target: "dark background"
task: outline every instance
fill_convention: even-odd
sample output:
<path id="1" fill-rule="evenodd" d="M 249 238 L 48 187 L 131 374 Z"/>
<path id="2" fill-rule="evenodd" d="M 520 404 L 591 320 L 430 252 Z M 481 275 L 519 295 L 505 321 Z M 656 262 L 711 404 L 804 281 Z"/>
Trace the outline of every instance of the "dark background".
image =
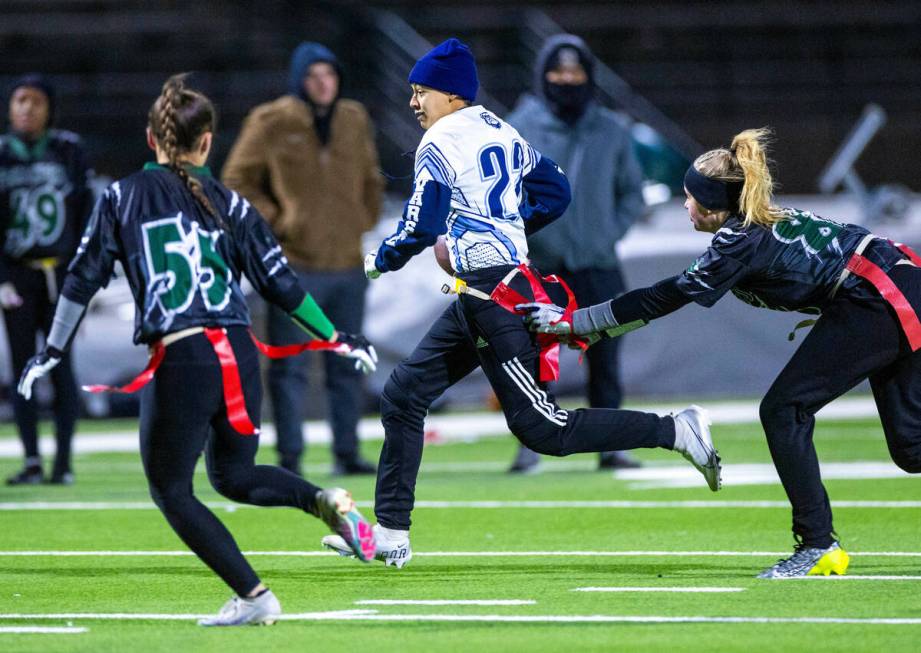
<path id="1" fill-rule="evenodd" d="M 773 125 L 778 136 L 775 153 L 781 193 L 815 193 L 817 176 L 868 102 L 877 102 L 888 112 L 889 122 L 861 157 L 857 170 L 868 186 L 894 181 L 919 191 L 921 76 L 921 3 L 876 1 L 734 2 L 467 2 L 392 0 L 388 2 L 198 1 L 82 0 L 3 0 L 0 6 L 0 84 L 5 90 L 14 77 L 30 70 L 48 73 L 59 86 L 58 125 L 82 134 L 99 172 L 116 178 L 135 170 L 147 157 L 143 136 L 147 111 L 166 76 L 179 71 L 196 71 L 193 82 L 216 101 L 222 119 L 212 166 L 218 171 L 245 114 L 255 105 L 284 94 L 289 53 L 302 40 L 317 40 L 334 49 L 344 63 L 343 94 L 365 102 L 376 122 L 385 172 L 397 177 L 411 173 L 411 162 L 400 153 L 413 148 L 421 132 L 410 122 L 405 81 L 417 41 L 389 27 L 387 17 L 401 19 L 432 44 L 454 34 L 470 44 L 479 61 L 482 86 L 506 108 L 531 86 L 533 50 L 525 25 L 530 10 L 540 10 L 566 30 L 583 36 L 601 59 L 706 149 L 727 144 L 733 134 L 747 127 Z M 401 190 L 405 181 L 391 181 L 391 190 Z"/>

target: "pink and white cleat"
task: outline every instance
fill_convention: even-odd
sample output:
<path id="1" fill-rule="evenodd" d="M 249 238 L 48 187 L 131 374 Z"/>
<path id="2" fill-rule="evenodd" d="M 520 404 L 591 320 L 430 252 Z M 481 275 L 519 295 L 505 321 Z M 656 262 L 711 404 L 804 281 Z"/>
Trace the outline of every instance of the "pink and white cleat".
<path id="1" fill-rule="evenodd" d="M 359 512 L 351 495 L 347 490 L 340 488 L 331 488 L 317 492 L 316 496 L 318 512 L 318 516 L 328 525 L 333 532 L 339 536 L 359 560 L 367 563 L 375 558 L 376 549 L 371 525 Z"/>

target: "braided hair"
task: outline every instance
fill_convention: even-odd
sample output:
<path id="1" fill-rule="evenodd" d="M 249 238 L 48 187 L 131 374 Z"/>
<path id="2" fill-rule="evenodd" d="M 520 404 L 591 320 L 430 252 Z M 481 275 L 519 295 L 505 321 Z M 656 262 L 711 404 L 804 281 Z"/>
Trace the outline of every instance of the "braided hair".
<path id="1" fill-rule="evenodd" d="M 193 149 L 201 136 L 207 132 L 214 132 L 216 125 L 216 114 L 212 102 L 202 93 L 185 87 L 185 79 L 189 73 L 181 73 L 170 77 L 164 84 L 160 95 L 151 107 L 148 117 L 149 126 L 157 143 L 167 156 L 166 166 L 179 177 L 195 199 L 217 223 L 222 229 L 225 225 L 223 220 L 204 191 L 201 181 L 190 175 L 187 169 L 180 164 L 180 155 Z"/>

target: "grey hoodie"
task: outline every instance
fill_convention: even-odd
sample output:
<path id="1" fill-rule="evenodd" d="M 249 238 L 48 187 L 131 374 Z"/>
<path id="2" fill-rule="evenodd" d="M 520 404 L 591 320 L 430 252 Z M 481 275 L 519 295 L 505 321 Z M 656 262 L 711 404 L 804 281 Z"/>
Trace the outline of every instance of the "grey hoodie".
<path id="1" fill-rule="evenodd" d="M 543 94 L 543 72 L 547 58 L 563 43 L 581 49 L 589 57 L 593 56 L 582 40 L 570 35 L 560 35 L 547 40 L 535 64 L 535 94 L 524 94 L 506 120 L 535 148 L 558 164 L 568 177 L 572 190 L 572 202 L 562 217 L 528 239 L 531 260 L 546 273 L 564 269 L 575 271 L 588 268 L 610 268 L 619 265 L 614 244 L 645 211 L 642 195 L 642 172 L 635 153 L 626 121 L 614 112 L 592 101 L 584 115 L 571 127 L 555 116 Z"/>

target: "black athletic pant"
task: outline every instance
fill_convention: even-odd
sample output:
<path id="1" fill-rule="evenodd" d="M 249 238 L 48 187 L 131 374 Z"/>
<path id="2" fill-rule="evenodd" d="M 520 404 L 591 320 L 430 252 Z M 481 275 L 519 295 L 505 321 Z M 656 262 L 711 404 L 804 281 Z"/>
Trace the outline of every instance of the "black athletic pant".
<path id="1" fill-rule="evenodd" d="M 793 509 L 793 532 L 810 546 L 828 547 L 833 539 L 832 511 L 820 477 L 819 465 L 813 442 L 815 412 L 868 377 L 876 401 L 890 453 L 895 463 L 908 472 L 921 473 L 921 350 L 912 353 L 893 310 L 880 298 L 870 301 L 857 301 L 841 296 L 829 306 L 772 385 L 760 406 L 760 414 L 773 460 Z M 921 315 L 921 270 L 910 266 L 896 266 L 889 275 Z"/>
<path id="2" fill-rule="evenodd" d="M 254 464 L 259 442 L 258 435 L 241 436 L 229 423 L 224 400 L 220 365 L 210 343 L 203 334 L 196 334 L 168 345 L 165 357 L 152 382 L 142 391 L 140 426 L 141 454 L 152 498 L 180 539 L 240 596 L 246 596 L 259 582 L 259 578 L 241 553 L 229 531 L 193 494 L 193 473 L 200 454 L 205 450 L 209 479 L 216 490 L 233 501 L 263 506 L 290 506 L 316 515 L 315 493 L 320 489 L 282 468 Z M 237 360 L 247 411 L 254 425 L 259 426 L 262 392 L 260 383 L 258 354 L 245 327 L 231 327 L 227 332 Z"/>
<path id="3" fill-rule="evenodd" d="M 22 306 L 4 311 L 4 318 L 10 346 L 14 387 L 18 381 L 29 359 L 37 353 L 36 339 L 39 333 L 47 335 L 52 322 L 56 297 L 51 298 L 45 273 L 22 265 L 9 265 L 9 277 L 23 301 Z M 54 390 L 53 412 L 55 425 L 56 455 L 52 474 L 61 474 L 71 470 L 71 445 L 76 421 L 79 413 L 80 401 L 71 363 L 71 356 L 68 352 L 50 374 Z M 27 459 L 39 457 L 38 436 L 38 411 L 35 397 L 27 401 L 15 390 L 12 397 L 14 416 Z M 62 266 L 55 270 L 57 289 L 61 287 L 66 269 Z"/>
<path id="4" fill-rule="evenodd" d="M 494 302 L 463 295 L 444 311 L 411 355 L 394 370 L 385 386 L 381 400 L 382 419 L 385 430 L 385 440 L 380 459 L 376 491 L 375 512 L 379 523 L 388 528 L 409 529 L 414 499 L 414 489 L 423 451 L 423 421 L 432 402 L 448 388 L 481 365 L 502 406 L 510 430 L 522 443 L 542 454 L 561 456 L 577 453 L 652 447 L 672 448 L 674 444 L 674 422 L 672 418 L 634 411 L 607 409 L 561 410 L 539 379 L 539 351 L 535 336 L 526 329 L 520 316 L 507 311 Z M 506 266 L 482 270 L 463 276 L 470 286 L 489 293 L 511 268 Z M 530 288 L 521 275 L 517 275 L 512 286 L 526 297 L 531 297 Z"/>

